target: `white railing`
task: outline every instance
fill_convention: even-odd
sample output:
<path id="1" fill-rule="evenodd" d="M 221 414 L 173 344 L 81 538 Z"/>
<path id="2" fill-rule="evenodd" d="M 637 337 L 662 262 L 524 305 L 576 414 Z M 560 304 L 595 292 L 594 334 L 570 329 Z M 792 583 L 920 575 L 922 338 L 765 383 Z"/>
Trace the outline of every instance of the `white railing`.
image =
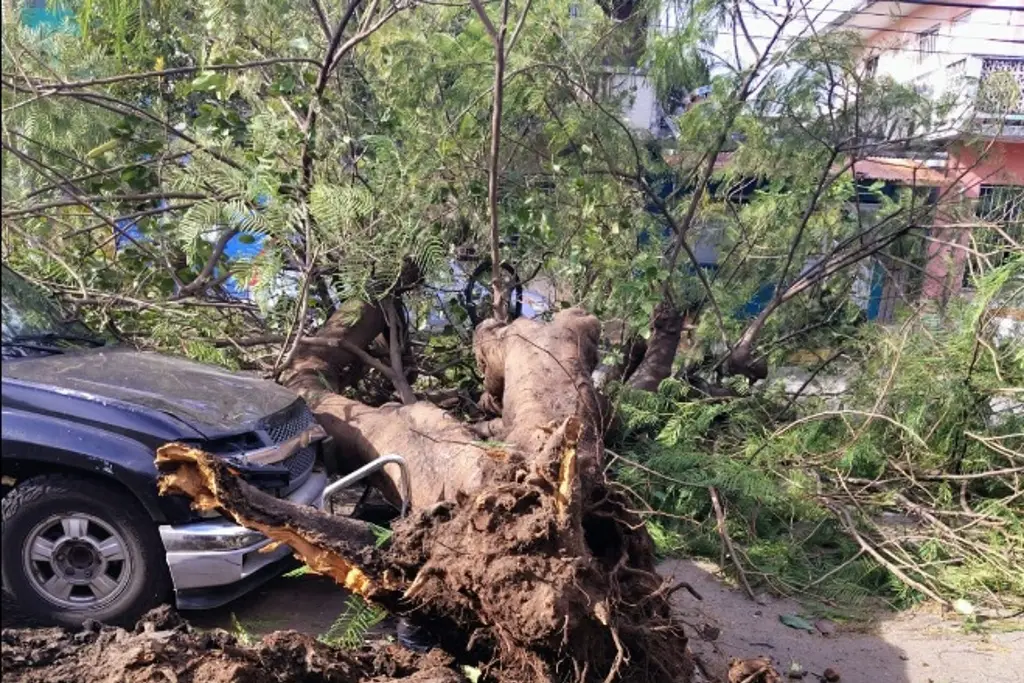
<path id="1" fill-rule="evenodd" d="M 1024 139 L 1024 58 L 1000 56 L 979 58 L 978 77 L 974 88 L 973 99 L 974 108 L 971 131 L 982 135 L 1019 140 Z"/>
<path id="2" fill-rule="evenodd" d="M 937 122 L 934 133 L 938 138 L 966 133 L 1003 138 L 1024 139 L 1024 58 L 1007 57 L 970 56 L 949 64 L 945 68 L 915 79 L 935 97 L 956 97 L 956 102 L 943 121 Z"/>
<path id="3" fill-rule="evenodd" d="M 1008 116 L 1024 116 L 1024 57 L 994 57 L 982 59 L 976 105 L 979 112 L 986 112 L 996 111 Z"/>

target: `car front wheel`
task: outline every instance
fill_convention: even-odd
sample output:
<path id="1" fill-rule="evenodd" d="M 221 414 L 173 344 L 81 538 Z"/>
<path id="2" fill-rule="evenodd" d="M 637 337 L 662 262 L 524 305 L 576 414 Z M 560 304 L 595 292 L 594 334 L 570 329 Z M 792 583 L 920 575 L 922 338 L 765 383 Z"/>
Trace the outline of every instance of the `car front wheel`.
<path id="1" fill-rule="evenodd" d="M 169 581 L 164 552 L 154 523 L 134 499 L 120 491 L 88 479 L 64 475 L 46 475 L 22 481 L 2 500 L 3 544 L 2 564 L 4 589 L 27 615 L 44 622 L 78 628 L 87 618 L 106 623 L 129 624 L 168 595 Z"/>

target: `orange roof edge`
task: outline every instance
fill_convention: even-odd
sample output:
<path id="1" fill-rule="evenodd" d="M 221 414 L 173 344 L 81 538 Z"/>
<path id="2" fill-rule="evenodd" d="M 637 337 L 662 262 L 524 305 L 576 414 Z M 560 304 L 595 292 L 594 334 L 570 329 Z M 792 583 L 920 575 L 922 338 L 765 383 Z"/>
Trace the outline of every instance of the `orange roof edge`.
<path id="1" fill-rule="evenodd" d="M 871 157 L 854 162 L 853 171 L 856 177 L 901 182 L 909 185 L 928 186 L 940 186 L 950 183 L 945 171 L 927 167 L 922 161 L 902 158 Z"/>

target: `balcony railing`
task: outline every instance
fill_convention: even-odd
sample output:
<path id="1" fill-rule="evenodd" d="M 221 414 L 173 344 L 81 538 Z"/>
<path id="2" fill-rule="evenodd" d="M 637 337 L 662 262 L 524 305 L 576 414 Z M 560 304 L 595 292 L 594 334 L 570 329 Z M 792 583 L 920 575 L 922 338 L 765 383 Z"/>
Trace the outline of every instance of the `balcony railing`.
<path id="1" fill-rule="evenodd" d="M 976 110 L 981 113 L 1018 117 L 1024 116 L 1024 57 L 982 58 L 976 105 Z"/>
<path id="2" fill-rule="evenodd" d="M 921 77 L 933 94 L 957 94 L 958 103 L 937 127 L 939 138 L 963 133 L 997 138 L 1024 139 L 1024 58 L 1005 56 L 971 56 L 950 64 L 941 72 L 934 72 Z"/>

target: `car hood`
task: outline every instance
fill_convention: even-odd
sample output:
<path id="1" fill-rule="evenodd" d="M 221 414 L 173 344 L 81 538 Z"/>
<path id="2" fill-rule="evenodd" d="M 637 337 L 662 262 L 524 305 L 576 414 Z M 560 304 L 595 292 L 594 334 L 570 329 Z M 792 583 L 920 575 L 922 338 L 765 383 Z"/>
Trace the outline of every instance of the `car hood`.
<path id="1" fill-rule="evenodd" d="M 176 357 L 115 347 L 104 347 L 99 349 L 4 361 L 2 377 L 90 395 L 97 398 L 121 401 L 169 413 L 208 437 L 251 430 L 259 420 L 286 408 L 297 400 L 296 394 L 272 382 Z"/>

